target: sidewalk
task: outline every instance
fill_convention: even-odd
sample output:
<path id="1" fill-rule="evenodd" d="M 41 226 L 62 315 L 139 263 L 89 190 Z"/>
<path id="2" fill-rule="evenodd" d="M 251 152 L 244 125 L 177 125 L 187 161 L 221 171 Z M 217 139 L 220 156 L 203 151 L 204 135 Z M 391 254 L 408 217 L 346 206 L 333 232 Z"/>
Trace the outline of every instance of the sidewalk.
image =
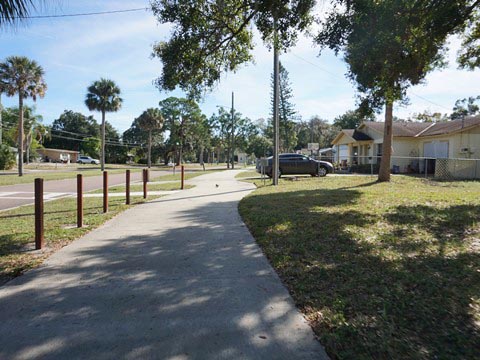
<path id="1" fill-rule="evenodd" d="M 233 180 L 238 171 L 225 171 L 198 177 L 189 181 L 196 187 L 134 207 L 56 253 L 41 267 L 13 280 L 0 289 L 0 359 L 299 359 L 327 359 L 323 349 L 315 339 L 312 331 L 295 307 L 291 298 L 270 266 L 238 215 L 237 206 L 239 200 L 253 189 L 253 185 Z"/>

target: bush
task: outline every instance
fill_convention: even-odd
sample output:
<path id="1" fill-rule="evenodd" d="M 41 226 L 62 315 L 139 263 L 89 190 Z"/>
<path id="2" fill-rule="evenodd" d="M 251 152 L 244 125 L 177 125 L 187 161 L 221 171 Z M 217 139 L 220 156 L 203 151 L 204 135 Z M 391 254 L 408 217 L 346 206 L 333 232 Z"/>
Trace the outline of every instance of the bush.
<path id="1" fill-rule="evenodd" d="M 10 147 L 4 144 L 0 144 L 0 170 L 7 170 L 12 168 L 16 163 L 16 157 L 14 152 L 12 151 Z"/>
<path id="2" fill-rule="evenodd" d="M 360 164 L 356 165 L 352 165 L 350 168 L 350 172 L 354 173 L 365 174 L 371 174 L 372 170 L 372 166 L 369 164 Z M 373 174 L 378 174 L 379 168 L 379 164 L 373 164 Z"/>

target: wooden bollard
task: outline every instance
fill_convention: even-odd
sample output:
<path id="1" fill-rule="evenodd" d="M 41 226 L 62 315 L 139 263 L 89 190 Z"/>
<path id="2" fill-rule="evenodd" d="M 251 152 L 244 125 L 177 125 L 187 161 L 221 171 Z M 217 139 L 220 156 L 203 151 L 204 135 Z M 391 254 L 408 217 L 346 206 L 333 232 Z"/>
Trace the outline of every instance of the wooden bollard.
<path id="1" fill-rule="evenodd" d="M 106 213 L 108 212 L 108 173 L 109 172 L 105 171 L 103 173 L 103 212 Z"/>
<path id="2" fill-rule="evenodd" d="M 130 203 L 130 170 L 126 170 L 126 204 L 129 205 Z"/>
<path id="3" fill-rule="evenodd" d="M 185 178 L 184 173 L 184 167 L 182 164 L 181 169 L 181 190 L 185 189 L 184 188 L 184 182 Z"/>
<path id="4" fill-rule="evenodd" d="M 43 178 L 36 178 L 34 183 L 35 201 L 35 249 L 38 250 L 42 249 L 44 246 L 44 212 L 43 189 Z"/>
<path id="5" fill-rule="evenodd" d="M 77 227 L 79 228 L 83 227 L 83 178 L 82 174 L 78 174 L 77 177 Z"/>
<path id="6" fill-rule="evenodd" d="M 143 198 L 146 199 L 147 197 L 147 171 L 145 168 L 143 171 Z"/>

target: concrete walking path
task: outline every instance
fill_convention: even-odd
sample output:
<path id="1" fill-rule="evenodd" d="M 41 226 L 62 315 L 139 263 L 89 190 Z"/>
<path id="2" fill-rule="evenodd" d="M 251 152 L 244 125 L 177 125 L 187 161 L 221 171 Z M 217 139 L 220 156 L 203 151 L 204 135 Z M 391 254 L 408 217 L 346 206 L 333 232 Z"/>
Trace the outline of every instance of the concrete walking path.
<path id="1" fill-rule="evenodd" d="M 0 289 L 0 359 L 270 359 L 327 359 L 322 347 L 314 337 L 313 332 L 294 305 L 293 301 L 239 217 L 237 207 L 239 200 L 253 189 L 253 185 L 234 180 L 237 171 L 223 171 L 198 177 L 188 182 L 197 186 L 132 208 L 54 254 L 43 266 L 9 282 Z"/>

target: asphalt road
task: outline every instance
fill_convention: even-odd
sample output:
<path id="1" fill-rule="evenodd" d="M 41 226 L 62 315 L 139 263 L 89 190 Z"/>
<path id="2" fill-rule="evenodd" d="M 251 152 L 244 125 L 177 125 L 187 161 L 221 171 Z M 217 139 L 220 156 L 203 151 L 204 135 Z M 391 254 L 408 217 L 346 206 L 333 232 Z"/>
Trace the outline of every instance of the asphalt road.
<path id="1" fill-rule="evenodd" d="M 23 184 L 4 186 L 0 186 L 0 211 L 24 205 L 34 204 L 34 183 L 27 184 Z M 44 200 L 46 201 L 63 197 L 68 196 L 76 195 L 77 187 L 75 177 L 70 179 L 44 181 Z M 103 176 L 91 176 L 83 178 L 83 188 L 84 192 L 90 191 L 102 188 L 103 184 Z M 125 172 L 118 174 L 109 174 L 108 180 L 109 186 L 117 185 L 125 183 Z M 131 172 L 131 181 L 140 181 L 142 178 L 142 172 Z M 154 177 L 168 174 L 171 172 L 165 171 L 150 171 L 150 177 Z"/>

